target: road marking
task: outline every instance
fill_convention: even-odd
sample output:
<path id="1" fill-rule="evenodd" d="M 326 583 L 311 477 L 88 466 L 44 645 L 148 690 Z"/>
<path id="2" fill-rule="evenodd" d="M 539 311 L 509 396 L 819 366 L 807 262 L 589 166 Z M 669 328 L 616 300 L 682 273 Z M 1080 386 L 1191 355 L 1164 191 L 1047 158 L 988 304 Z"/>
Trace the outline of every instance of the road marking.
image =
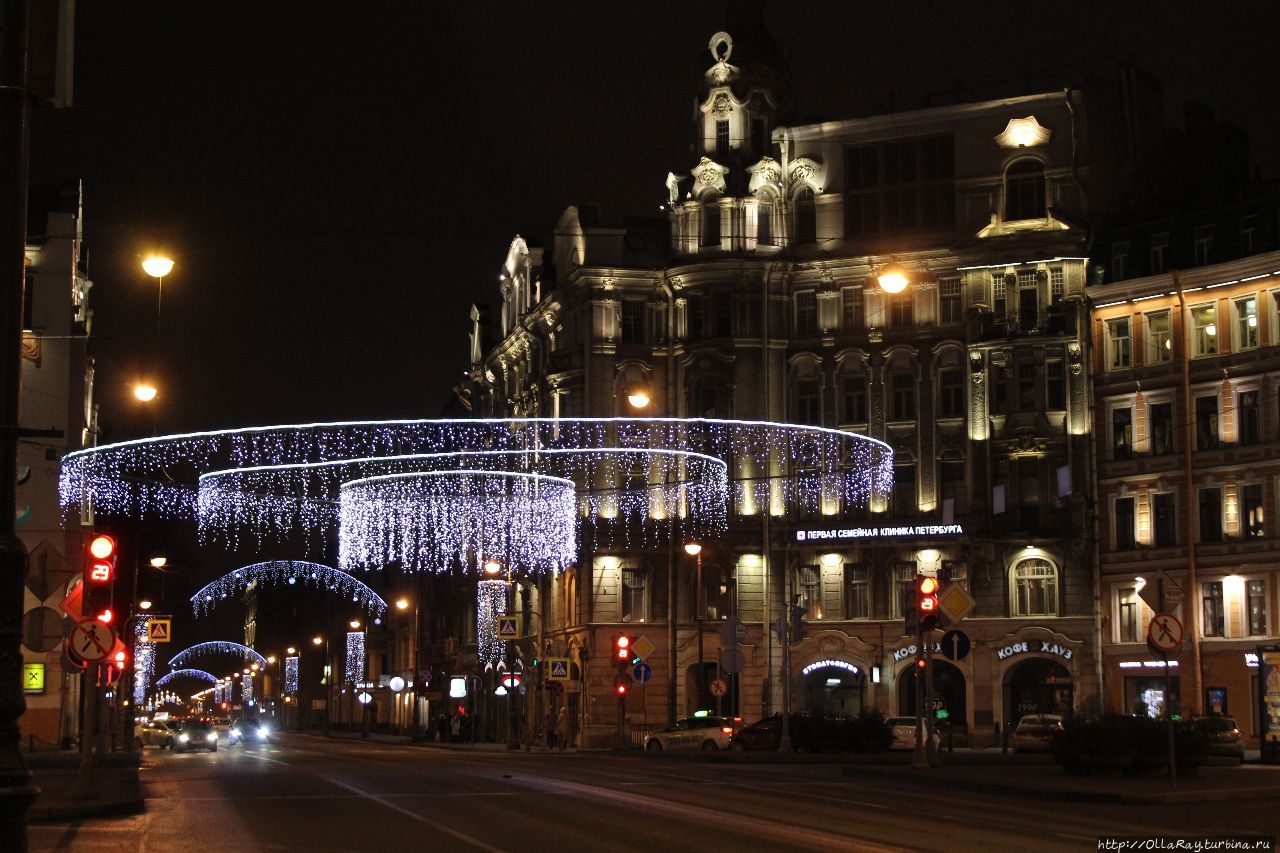
<path id="1" fill-rule="evenodd" d="M 460 832 L 448 826 L 429 819 L 417 813 L 396 805 L 384 798 L 361 790 L 349 784 L 330 777 L 328 781 L 335 785 L 404 815 L 473 846 L 491 853 L 506 853 L 499 848 L 493 847 L 473 837 Z"/>

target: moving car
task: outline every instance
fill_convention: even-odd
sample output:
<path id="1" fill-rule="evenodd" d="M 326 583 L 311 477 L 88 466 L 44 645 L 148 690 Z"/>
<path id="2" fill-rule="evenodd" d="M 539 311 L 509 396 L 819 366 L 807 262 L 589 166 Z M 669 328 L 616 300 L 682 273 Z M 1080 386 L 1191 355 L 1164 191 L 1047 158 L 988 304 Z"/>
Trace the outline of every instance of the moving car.
<path id="1" fill-rule="evenodd" d="M 731 737 L 741 722 L 741 718 L 731 718 L 715 716 L 702 716 L 682 719 L 671 725 L 647 736 L 645 740 L 645 749 L 652 751 L 677 750 L 715 750 L 728 749 Z"/>
<path id="2" fill-rule="evenodd" d="M 1055 714 L 1029 714 L 1022 717 L 1015 728 L 1011 741 L 1011 746 L 1015 752 L 1033 751 L 1046 752 L 1052 749 L 1055 737 L 1063 732 L 1063 716 Z"/>
<path id="3" fill-rule="evenodd" d="M 853 749 L 854 734 L 852 721 L 842 718 L 817 716 L 805 713 L 793 713 L 790 717 L 788 732 L 792 748 L 795 752 L 832 752 Z M 737 731 L 730 738 L 730 750 L 777 750 L 780 744 L 782 731 L 782 714 L 775 714 Z"/>
<path id="4" fill-rule="evenodd" d="M 1243 761 L 1244 755 L 1244 747 L 1243 738 L 1234 718 L 1222 716 L 1191 717 L 1191 726 L 1205 736 L 1208 754 L 1233 757 Z"/>
<path id="5" fill-rule="evenodd" d="M 177 729 L 176 725 L 168 721 L 160 720 L 152 720 L 146 722 L 136 729 L 135 744 L 140 750 L 146 746 L 154 746 L 161 749 L 172 748 L 176 744 Z"/>
<path id="6" fill-rule="evenodd" d="M 271 728 L 269 724 L 263 721 L 253 720 L 240 720 L 232 726 L 231 731 L 232 743 L 240 742 L 251 743 L 270 743 Z"/>
<path id="7" fill-rule="evenodd" d="M 177 732 L 173 747 L 175 751 L 180 753 L 192 749 L 207 749 L 212 752 L 218 749 L 218 735 L 206 721 L 186 721 Z"/>

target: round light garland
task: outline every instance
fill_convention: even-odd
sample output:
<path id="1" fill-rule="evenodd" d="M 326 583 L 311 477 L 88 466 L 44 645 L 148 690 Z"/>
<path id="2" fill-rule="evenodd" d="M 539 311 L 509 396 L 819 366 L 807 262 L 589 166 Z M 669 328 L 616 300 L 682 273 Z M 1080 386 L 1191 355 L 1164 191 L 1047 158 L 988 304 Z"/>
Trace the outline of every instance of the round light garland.
<path id="1" fill-rule="evenodd" d="M 297 695 L 299 688 L 299 665 L 300 661 L 299 656 L 286 656 L 284 664 L 284 692 L 288 695 Z"/>
<path id="2" fill-rule="evenodd" d="M 242 659 L 251 659 L 262 665 L 266 665 L 267 661 L 260 653 L 245 645 L 232 641 L 208 641 L 191 646 L 171 658 L 168 663 L 171 668 L 181 668 L 192 659 L 210 655 L 233 655 L 238 656 Z"/>
<path id="3" fill-rule="evenodd" d="M 362 684 L 365 679 L 365 634 L 361 631 L 353 631 L 346 634 L 346 655 L 344 661 L 344 670 L 345 682 L 350 685 Z"/>
<path id="4" fill-rule="evenodd" d="M 477 658 L 479 664 L 488 665 L 495 664 L 502 658 L 503 642 L 498 639 L 496 621 L 497 617 L 507 614 L 507 582 L 501 580 L 483 579 L 477 582 L 476 615 Z"/>
<path id="5" fill-rule="evenodd" d="M 207 671 L 191 668 L 184 668 L 175 670 L 165 674 L 154 683 L 158 687 L 162 686 L 178 678 L 197 678 L 214 683 L 218 681 L 217 677 Z"/>
<path id="6" fill-rule="evenodd" d="M 201 588 L 189 599 L 196 617 L 205 616 L 219 603 L 245 590 L 252 583 L 294 586 L 300 584 L 333 592 L 363 608 L 376 617 L 384 616 L 388 604 L 375 591 L 358 579 L 333 567 L 308 561 L 266 561 L 245 566 L 234 570 Z"/>

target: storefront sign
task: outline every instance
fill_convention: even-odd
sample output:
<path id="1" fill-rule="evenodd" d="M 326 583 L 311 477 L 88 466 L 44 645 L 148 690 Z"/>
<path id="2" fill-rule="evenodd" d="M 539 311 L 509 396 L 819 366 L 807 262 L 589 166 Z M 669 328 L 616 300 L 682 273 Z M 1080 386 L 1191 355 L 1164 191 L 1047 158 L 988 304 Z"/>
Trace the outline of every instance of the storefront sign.
<path id="1" fill-rule="evenodd" d="M 825 668 L 836 668 L 845 670 L 855 675 L 860 672 L 858 667 L 847 662 L 836 660 L 829 659 L 812 662 L 802 670 L 802 675 L 807 676 L 813 672 Z"/>
<path id="2" fill-rule="evenodd" d="M 1049 641 L 1021 641 L 996 649 L 997 659 L 1002 661 L 1021 654 L 1034 652 L 1055 655 L 1069 661 L 1073 659 L 1073 650 Z"/>
<path id="3" fill-rule="evenodd" d="M 1122 669 L 1130 669 L 1153 668 L 1164 669 L 1166 665 L 1165 661 L 1122 661 L 1117 665 Z M 1178 668 L 1178 660 L 1171 660 L 1167 663 L 1168 668 Z"/>
<path id="4" fill-rule="evenodd" d="M 919 650 L 916 644 L 910 644 L 893 651 L 893 658 L 895 663 L 916 655 Z M 933 649 L 935 653 L 941 653 L 941 644 L 935 643 Z"/>
<path id="5" fill-rule="evenodd" d="M 964 531 L 961 524 L 921 525 L 862 527 L 796 530 L 796 542 L 832 542 L 901 537 L 929 537 L 963 535 Z"/>

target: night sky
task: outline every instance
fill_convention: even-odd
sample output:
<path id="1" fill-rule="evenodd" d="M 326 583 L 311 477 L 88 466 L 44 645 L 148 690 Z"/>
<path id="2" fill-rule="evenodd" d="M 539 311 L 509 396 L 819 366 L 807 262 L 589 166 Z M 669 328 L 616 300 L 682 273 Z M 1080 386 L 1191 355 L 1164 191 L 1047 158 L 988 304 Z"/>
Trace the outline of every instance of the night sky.
<path id="1" fill-rule="evenodd" d="M 75 148 L 85 186 L 85 216 L 104 441 L 135 437 L 152 428 L 127 393 L 133 378 L 159 364 L 156 430 L 163 432 L 320 420 L 436 416 L 467 363 L 467 308 L 472 301 L 496 300 L 498 268 L 513 235 L 546 236 L 567 204 L 598 202 L 607 218 L 658 214 L 666 171 L 688 172 L 691 110 L 713 31 L 726 27 L 723 3 L 647 2 L 279 4 L 278 2 L 99 2 L 78 4 Z M 1043 89 L 1029 79 L 1131 60 L 1162 78 L 1171 121 L 1186 98 L 1198 98 L 1252 134 L 1253 159 L 1267 178 L 1280 173 L 1280 120 L 1273 105 L 1279 80 L 1272 44 L 1280 18 L 1269 3 L 1018 3 L 1000 2 L 771 3 L 765 13 L 769 29 L 788 49 L 797 111 L 803 118 L 843 118 L 917 106 L 924 95 L 958 92 L 966 99 Z M 138 265 L 153 248 L 174 256 L 179 266 L 166 280 L 157 359 L 155 286 Z"/>

